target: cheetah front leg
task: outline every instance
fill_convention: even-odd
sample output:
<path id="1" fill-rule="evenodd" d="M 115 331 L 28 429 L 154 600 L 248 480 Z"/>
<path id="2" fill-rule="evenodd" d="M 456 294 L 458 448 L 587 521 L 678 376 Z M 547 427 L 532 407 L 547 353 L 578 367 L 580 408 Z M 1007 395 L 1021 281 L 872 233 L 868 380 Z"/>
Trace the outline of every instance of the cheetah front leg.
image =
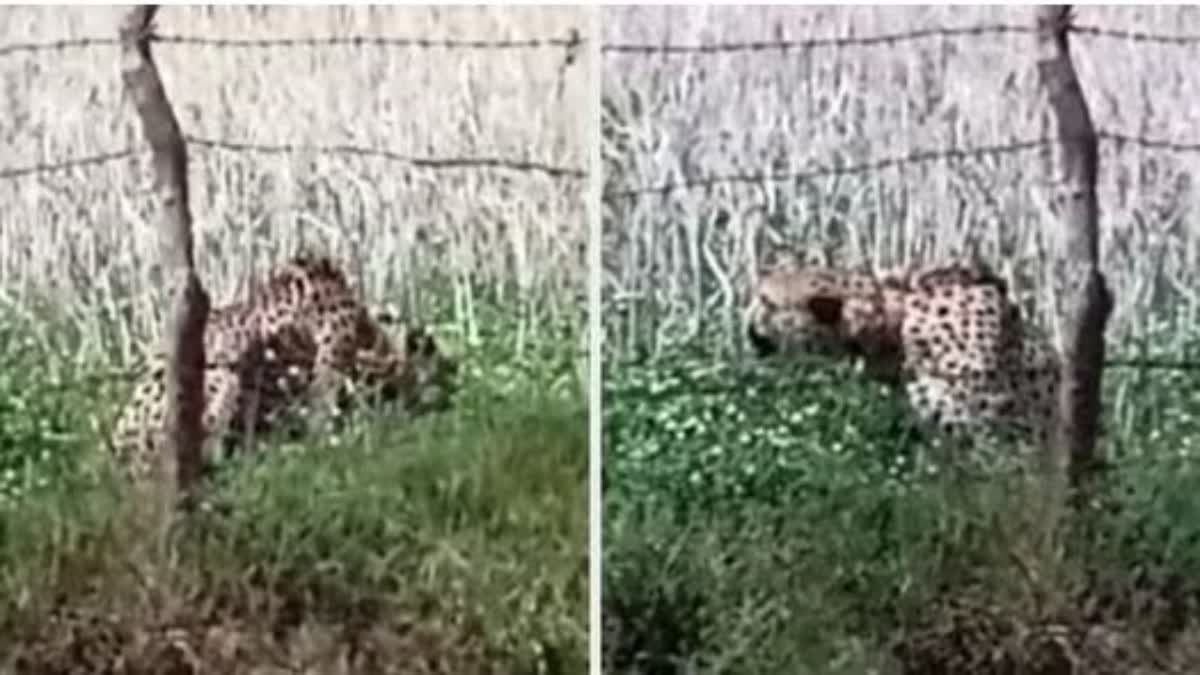
<path id="1" fill-rule="evenodd" d="M 244 391 L 245 383 L 239 373 L 229 368 L 210 368 L 206 373 L 206 394 L 203 424 L 206 435 L 204 458 L 206 468 L 216 461 L 221 461 L 235 443 L 247 443 L 252 441 L 249 434 L 243 432 L 247 427 L 253 429 L 258 402 L 252 392 Z M 237 430 L 243 431 L 240 438 L 234 437 Z"/>
<path id="2" fill-rule="evenodd" d="M 166 401 L 165 368 L 161 362 L 137 384 L 116 425 L 110 443 L 113 451 L 126 476 L 134 482 L 141 482 L 155 475 L 161 459 L 159 455 L 165 446 Z M 210 463 L 214 451 L 213 443 L 219 443 L 227 431 L 237 409 L 236 402 L 240 386 L 237 375 L 228 368 L 209 368 L 205 370 L 204 389 L 204 407 L 201 424 L 204 441 L 202 450 L 205 466 Z"/>
<path id="3" fill-rule="evenodd" d="M 340 412 L 338 397 L 340 386 L 345 379 L 352 377 L 354 363 L 357 352 L 353 338 L 354 314 L 347 312 L 333 317 L 318 328 L 316 336 L 317 352 L 314 360 L 313 375 L 307 399 L 312 425 L 323 432 L 332 430 L 334 423 Z"/>

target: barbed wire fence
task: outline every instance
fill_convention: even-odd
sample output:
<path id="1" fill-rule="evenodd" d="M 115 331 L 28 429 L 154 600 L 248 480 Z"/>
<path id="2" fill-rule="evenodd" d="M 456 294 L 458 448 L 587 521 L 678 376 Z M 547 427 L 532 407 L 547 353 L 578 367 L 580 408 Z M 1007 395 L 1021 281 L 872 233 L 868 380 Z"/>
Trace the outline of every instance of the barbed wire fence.
<path id="1" fill-rule="evenodd" d="M 441 39 L 355 35 L 307 37 L 231 38 L 176 34 L 154 34 L 150 43 L 193 46 L 227 50 L 298 50 L 331 49 L 366 50 L 372 49 L 475 52 L 491 53 L 536 50 L 558 53 L 555 95 L 561 101 L 566 83 L 588 43 L 577 28 L 570 28 L 564 35 L 523 39 Z M 557 163 L 547 158 L 524 156 L 453 156 L 421 155 L 390 148 L 344 143 L 321 144 L 305 143 L 261 143 L 183 133 L 187 148 L 251 155 L 292 155 L 370 158 L 411 168 L 443 172 L 489 171 L 538 176 L 563 185 L 565 189 L 579 191 L 581 201 L 589 176 L 585 168 Z M 0 159 L 0 181 L 13 181 L 130 161 L 149 156 L 150 150 L 142 141 L 124 147 L 81 156 L 24 158 L 11 156 Z M 120 40 L 116 37 L 83 37 L 77 38 L 0 44 L 0 70 L 8 59 L 52 58 L 70 51 L 96 52 L 99 60 L 117 61 Z M 66 390 L 82 385 L 93 387 L 132 381 L 139 376 L 143 367 L 136 365 L 133 369 L 122 366 L 56 383 Z"/>
<path id="2" fill-rule="evenodd" d="M 546 50 L 560 51 L 562 56 L 558 72 L 559 91 L 570 67 L 574 65 L 586 43 L 577 29 L 571 29 L 566 36 L 517 40 L 451 40 L 353 35 L 294 38 L 216 38 L 170 34 L 154 35 L 149 42 L 156 43 L 200 46 L 220 49 L 307 49 L 340 47 L 475 51 Z M 188 145 L 231 151 L 270 154 L 303 153 L 368 156 L 428 169 L 461 169 L 478 168 L 540 173 L 555 179 L 584 180 L 588 174 L 582 168 L 561 166 L 531 158 L 477 157 L 422 157 L 391 150 L 350 145 L 262 144 L 200 137 L 184 134 Z M 103 164 L 136 156 L 144 150 L 138 146 L 83 157 L 36 161 L 24 165 L 0 166 L 0 180 Z M 33 56 L 76 50 L 120 47 L 118 38 L 84 37 L 68 39 L 0 45 L 0 58 L 22 55 Z"/>
<path id="3" fill-rule="evenodd" d="M 543 174 L 551 178 L 581 180 L 586 178 L 587 172 L 581 169 L 554 165 L 536 160 L 495 157 L 421 157 L 383 149 L 341 144 L 333 145 L 289 144 L 273 145 L 206 138 L 185 134 L 185 142 L 190 146 L 237 152 L 268 154 L 306 154 L 372 157 L 426 169 L 467 169 L 471 168 L 496 169 Z M 38 162 L 23 166 L 0 168 L 0 180 L 13 179 L 38 174 L 63 171 L 137 157 L 144 150 L 132 148 L 82 157 L 62 159 L 50 162 Z"/>
<path id="4" fill-rule="evenodd" d="M 601 54 L 630 54 L 646 56 L 697 55 L 712 55 L 739 52 L 779 52 L 782 56 L 794 52 L 812 52 L 816 50 L 884 46 L 895 47 L 907 42 L 949 38 L 1012 34 L 1033 34 L 1034 27 L 1015 24 L 988 24 L 974 26 L 929 28 L 881 35 L 820 38 L 800 40 L 775 40 L 724 42 L 690 45 L 616 43 L 601 45 Z M 601 199 L 609 203 L 642 195 L 665 194 L 674 190 L 712 187 L 719 184 L 802 181 L 813 178 L 864 173 L 907 164 L 950 160 L 1044 149 L 1057 141 L 1048 137 L 999 145 L 964 148 L 925 149 L 899 156 L 883 158 L 860 165 L 823 167 L 800 173 L 784 174 L 763 173 L 711 176 L 657 185 L 605 190 Z M 1200 35 L 1168 35 L 1073 24 L 1068 32 L 1127 41 L 1183 46 L 1200 45 Z M 1147 138 L 1101 129 L 1098 133 L 1099 140 L 1175 152 L 1200 152 L 1200 143 Z"/>
<path id="5" fill-rule="evenodd" d="M 707 194 L 726 186 L 751 186 L 763 190 L 808 186 L 816 179 L 861 176 L 913 166 L 1047 151 L 1060 141 L 1046 136 L 996 144 L 927 148 L 850 163 L 840 155 L 833 161 L 799 171 L 748 171 L 705 174 L 701 169 L 691 174 L 643 184 L 630 184 L 621 171 L 611 156 L 605 158 L 613 174 L 605 175 L 602 196 L 604 239 L 623 240 L 628 214 L 641 204 L 666 212 L 671 194 L 696 191 Z M 809 60 L 816 52 L 898 46 L 925 41 L 1036 33 L 1033 25 L 991 23 L 965 26 L 934 27 L 875 35 L 717 42 L 698 44 L 607 43 L 600 47 L 602 54 L 665 60 L 746 53 L 777 54 L 782 58 L 801 57 Z M 693 328 L 685 338 L 649 344 L 639 335 L 620 334 L 630 312 L 639 314 L 640 330 L 653 334 L 661 316 L 653 317 L 662 307 L 641 311 L 634 309 L 641 303 L 654 304 L 653 282 L 640 291 L 621 288 L 610 280 L 620 274 L 609 268 L 620 265 L 612 243 L 605 245 L 606 288 L 602 294 L 605 316 L 619 319 L 607 324 L 606 353 L 611 357 L 641 359 L 697 337 L 700 331 Z M 1069 32 L 1101 39 L 1179 47 L 1200 47 L 1200 35 L 1165 34 L 1134 30 L 1115 29 L 1076 23 L 1068 28 Z M 1119 151 L 1129 146 L 1175 154 L 1200 154 L 1200 143 L 1189 139 L 1155 138 L 1102 127 L 1097 130 L 1097 139 Z M 1140 370 L 1200 371 L 1200 361 L 1152 358 L 1108 358 L 1107 365 Z M 727 271 L 714 285 L 729 297 L 737 295 L 728 291 L 735 273 Z M 610 146 L 620 146 L 614 134 L 606 129 L 604 142 Z M 629 152 L 618 147 L 611 155 Z M 691 270 L 698 277 L 706 272 Z M 624 240 L 618 245 L 633 246 Z M 738 337 L 731 331 L 726 337 Z"/>
<path id="6" fill-rule="evenodd" d="M 625 53 L 649 55 L 692 54 L 713 54 L 733 52 L 776 51 L 785 54 L 790 51 L 805 51 L 817 49 L 881 46 L 897 46 L 903 43 L 941 38 L 972 37 L 1011 34 L 1033 34 L 1036 30 L 1031 26 L 1016 24 L 980 24 L 967 26 L 933 27 L 869 36 L 849 36 L 791 40 L 777 39 L 757 41 L 718 42 L 693 45 L 610 43 L 601 46 L 601 53 Z M 1139 42 L 1178 45 L 1200 45 L 1200 36 L 1155 34 L 1141 31 L 1118 30 L 1080 24 L 1076 24 L 1067 29 L 1072 33 Z"/>

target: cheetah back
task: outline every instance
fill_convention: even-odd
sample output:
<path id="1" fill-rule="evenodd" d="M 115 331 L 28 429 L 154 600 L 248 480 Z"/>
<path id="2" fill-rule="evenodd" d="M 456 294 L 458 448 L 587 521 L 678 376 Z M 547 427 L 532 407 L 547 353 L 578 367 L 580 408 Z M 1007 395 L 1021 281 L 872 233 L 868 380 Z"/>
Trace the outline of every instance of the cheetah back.
<path id="1" fill-rule="evenodd" d="M 1032 331 L 1008 296 L 1006 284 L 986 265 L 978 261 L 896 269 L 876 275 L 828 267 L 804 267 L 797 256 L 787 257 L 765 269 L 747 313 L 747 334 L 759 354 L 785 352 L 840 357 L 863 357 L 870 375 L 901 386 L 916 416 L 945 430 L 992 428 L 1011 429 L 1023 437 L 1044 438 L 1053 415 L 1059 361 L 1046 340 Z"/>
<path id="2" fill-rule="evenodd" d="M 1040 441 L 1046 438 L 1054 412 L 1054 399 L 1058 378 L 1058 363 L 1046 341 L 1026 324 L 1003 283 L 988 276 L 963 276 L 958 268 L 933 269 L 905 293 L 901 341 L 903 345 L 908 399 L 919 416 L 947 430 L 993 428 Z"/>

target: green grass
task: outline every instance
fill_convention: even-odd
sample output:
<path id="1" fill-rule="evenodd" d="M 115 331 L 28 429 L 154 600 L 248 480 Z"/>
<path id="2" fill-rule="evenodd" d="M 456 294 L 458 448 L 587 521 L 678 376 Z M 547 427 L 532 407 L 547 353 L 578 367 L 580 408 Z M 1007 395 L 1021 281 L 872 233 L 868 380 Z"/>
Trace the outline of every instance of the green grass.
<path id="1" fill-rule="evenodd" d="M 105 468 L 99 430 L 116 409 L 96 401 L 117 401 L 128 385 L 92 375 L 102 370 L 91 362 L 68 365 L 71 350 L 47 348 L 17 328 L 8 330 L 0 388 L 0 469 L 5 479 L 0 525 L 0 651 L 19 672 L 55 672 L 54 668 L 92 668 L 117 654 L 150 673 L 172 657 L 163 640 L 140 643 L 164 624 L 182 630 L 190 647 L 213 672 L 240 672 L 282 660 L 311 663 L 326 673 L 345 653 L 357 672 L 390 672 L 394 664 L 409 664 L 403 672 L 578 673 L 586 669 L 586 418 L 572 326 L 546 326 L 534 337 L 503 326 L 470 337 L 442 331 L 449 350 L 463 358 L 463 387 L 451 411 L 406 422 L 364 412 L 336 437 L 270 445 L 260 454 L 225 464 L 210 488 L 215 510 L 194 515 L 159 548 L 140 525 L 142 513 Z M 214 631 L 242 646 L 233 657 L 215 645 Z M 72 378 L 46 377 L 46 372 L 71 372 Z"/>
<path id="2" fill-rule="evenodd" d="M 605 653 L 609 673 L 962 673 L 1153 672 L 1137 639 L 1153 634 L 1163 659 L 1196 671 L 1200 641 L 1197 583 L 1200 390 L 1197 374 L 1111 370 L 1106 379 L 1103 452 L 1116 462 L 1095 494 L 1096 502 L 1052 542 L 1030 501 L 1039 481 L 1009 471 L 1011 454 L 981 447 L 963 467 L 960 451 L 914 433 L 895 404 L 848 367 L 790 368 L 744 363 L 744 309 L 766 251 L 787 246 L 837 267 L 925 264 L 977 256 L 996 266 L 1028 321 L 1047 329 L 1063 308 L 1051 252 L 1058 216 L 1042 196 L 1048 169 L 1029 151 L 972 155 L 972 149 L 1040 138 L 1044 94 L 1028 59 L 1034 35 L 1021 31 L 800 50 L 754 49 L 670 54 L 607 53 L 603 64 L 602 139 L 605 173 L 603 223 L 605 348 Z M 1197 251 L 1189 175 L 1195 155 L 1103 140 L 1098 178 L 1104 270 L 1116 303 L 1106 334 L 1110 344 L 1146 356 L 1197 362 Z M 603 25 L 607 42 L 684 45 L 892 35 L 939 26 L 1033 25 L 1032 11 L 1013 7 L 755 7 L 713 8 L 628 7 L 606 10 Z M 1072 33 L 1070 46 L 1098 129 L 1189 140 L 1174 112 L 1188 87 L 1165 85 L 1152 100 L 1128 95 L 1191 67 L 1182 49 Z M 1163 35 L 1195 28 L 1196 9 L 1091 7 L 1076 12 L 1080 23 Z M 1031 656 L 1048 654 L 1032 639 L 1063 626 L 1083 664 L 1034 668 Z M 913 162 L 861 173 L 816 174 L 921 152 L 963 151 L 964 158 Z M 685 181 L 703 184 L 629 199 L 615 194 Z M 995 659 L 993 664 L 953 664 L 935 649 Z M 719 180 L 760 175 L 809 175 L 795 180 Z M 1086 641 L 1096 638 L 1126 655 L 1119 658 Z M 969 623 L 995 638 L 972 641 Z M 1096 627 L 1090 638 L 1070 631 Z"/>
<path id="3" fill-rule="evenodd" d="M 1028 500 L 1037 481 L 994 470 L 961 471 L 947 461 L 946 450 L 913 430 L 896 401 L 847 367 L 723 361 L 702 350 L 684 348 L 670 358 L 641 362 L 606 361 L 605 392 L 604 647 L 607 672 L 674 673 L 816 673 L 927 672 L 940 657 L 919 649 L 902 662 L 897 644 L 916 650 L 927 637 L 956 626 L 950 607 L 976 606 L 971 615 L 992 625 L 1128 625 L 1136 638 L 1162 631 L 1164 658 L 1184 659 L 1181 650 L 1196 644 L 1200 619 L 1200 509 L 1193 497 L 1200 486 L 1200 460 L 1192 441 L 1200 431 L 1200 376 L 1113 370 L 1106 380 L 1110 426 L 1101 446 L 1115 464 L 1096 491 L 1096 503 L 1073 520 L 1049 555 L 1039 548 L 1037 512 Z M 1007 672 L 977 667 L 958 672 Z"/>

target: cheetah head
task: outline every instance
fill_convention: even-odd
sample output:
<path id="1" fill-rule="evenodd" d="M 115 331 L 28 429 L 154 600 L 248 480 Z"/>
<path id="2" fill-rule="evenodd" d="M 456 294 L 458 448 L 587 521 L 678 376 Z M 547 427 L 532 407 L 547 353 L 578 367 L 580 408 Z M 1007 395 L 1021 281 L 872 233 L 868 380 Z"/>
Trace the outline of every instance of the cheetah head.
<path id="1" fill-rule="evenodd" d="M 398 322 L 390 315 L 381 315 L 369 323 L 371 327 L 360 327 L 360 346 L 356 359 L 356 369 L 359 382 L 386 402 L 398 402 L 406 409 L 414 413 L 431 412 L 448 408 L 457 384 L 458 363 L 442 352 L 432 334 L 422 327 Z M 382 327 L 384 323 L 394 324 L 385 332 Z"/>
<path id="2" fill-rule="evenodd" d="M 876 358 L 890 355 L 898 341 L 898 323 L 892 315 L 889 295 L 878 281 L 869 274 L 827 267 L 805 266 L 795 254 L 775 254 L 762 271 L 745 316 L 746 332 L 749 342 L 758 355 L 799 354 L 836 358 L 863 356 Z"/>

